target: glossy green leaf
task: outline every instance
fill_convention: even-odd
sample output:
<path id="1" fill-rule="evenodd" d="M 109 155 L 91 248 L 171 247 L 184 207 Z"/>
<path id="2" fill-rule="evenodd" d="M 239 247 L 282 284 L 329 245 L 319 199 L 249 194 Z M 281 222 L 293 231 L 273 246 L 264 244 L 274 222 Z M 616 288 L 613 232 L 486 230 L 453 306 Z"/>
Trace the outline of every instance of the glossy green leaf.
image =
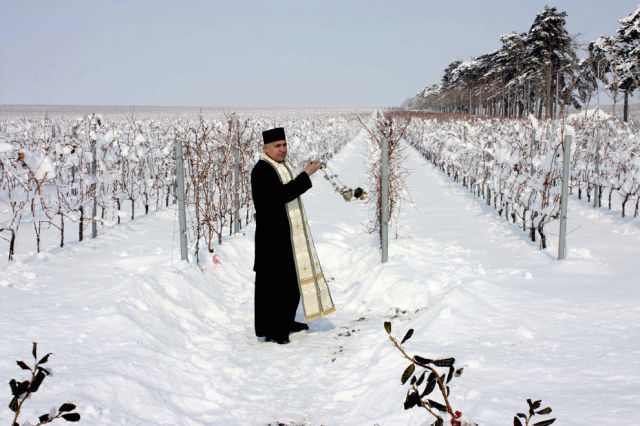
<path id="1" fill-rule="evenodd" d="M 63 406 L 62 404 L 58 410 L 60 412 L 68 412 L 74 410 L 76 407 L 76 405 L 71 403 L 64 403 Z"/>
<path id="2" fill-rule="evenodd" d="M 401 378 L 401 383 L 403 384 L 407 383 L 406 382 L 413 373 L 415 370 L 415 364 L 411 363 L 405 370 Z"/>
<path id="3" fill-rule="evenodd" d="M 31 371 L 31 368 L 23 361 L 17 361 L 18 366 L 20 366 L 23 370 L 27 370 Z"/>
<path id="4" fill-rule="evenodd" d="M 533 424 L 533 426 L 546 426 L 550 425 L 555 422 L 556 419 L 554 418 L 552 419 L 546 420 L 539 422 Z"/>
<path id="5" fill-rule="evenodd" d="M 409 329 L 402 340 L 401 343 L 402 344 L 409 339 L 413 335 L 414 329 Z"/>

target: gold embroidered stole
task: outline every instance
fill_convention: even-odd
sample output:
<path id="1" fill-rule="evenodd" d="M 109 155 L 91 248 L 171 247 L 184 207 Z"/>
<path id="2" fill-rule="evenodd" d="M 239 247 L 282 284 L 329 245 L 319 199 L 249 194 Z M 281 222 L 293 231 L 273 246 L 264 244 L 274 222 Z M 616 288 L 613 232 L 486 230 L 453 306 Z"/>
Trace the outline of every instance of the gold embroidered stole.
<path id="1" fill-rule="evenodd" d="M 329 288 L 322 271 L 317 255 L 301 198 L 300 196 L 286 204 L 286 208 L 291 232 L 291 239 L 300 293 L 306 321 L 310 321 L 332 313 L 335 309 L 330 293 Z M 270 164 L 276 171 L 282 183 L 286 184 L 294 179 L 290 166 L 287 162 L 279 163 L 271 159 L 263 152 L 259 158 Z"/>

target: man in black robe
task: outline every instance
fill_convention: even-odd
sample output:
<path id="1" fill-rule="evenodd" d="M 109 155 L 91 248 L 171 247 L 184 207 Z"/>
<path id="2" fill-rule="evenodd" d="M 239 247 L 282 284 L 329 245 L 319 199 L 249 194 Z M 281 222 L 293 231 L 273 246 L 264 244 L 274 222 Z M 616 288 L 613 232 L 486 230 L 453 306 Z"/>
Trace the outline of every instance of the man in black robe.
<path id="1" fill-rule="evenodd" d="M 251 174 L 251 184 L 256 220 L 254 272 L 256 272 L 255 291 L 255 332 L 258 337 L 265 337 L 267 341 L 274 341 L 280 344 L 289 343 L 288 333 L 309 329 L 306 324 L 293 321 L 300 299 L 289 219 L 287 212 L 286 203 L 294 200 L 312 187 L 310 176 L 322 166 L 320 162 L 309 160 L 303 172 L 286 184 L 282 183 L 276 171 L 268 161 L 260 159 L 254 167 Z M 275 128 L 263 132 L 264 152 L 268 158 L 278 163 L 284 162 L 287 154 L 287 144 L 283 128 Z"/>

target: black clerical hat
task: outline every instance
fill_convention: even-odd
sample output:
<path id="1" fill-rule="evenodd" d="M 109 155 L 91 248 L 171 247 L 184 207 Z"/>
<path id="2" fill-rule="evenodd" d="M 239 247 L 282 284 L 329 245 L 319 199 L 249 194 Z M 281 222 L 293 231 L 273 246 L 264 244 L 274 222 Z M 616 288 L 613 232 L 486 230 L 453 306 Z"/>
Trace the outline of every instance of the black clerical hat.
<path id="1" fill-rule="evenodd" d="M 285 128 L 279 127 L 267 130 L 262 132 L 264 143 L 265 144 L 267 144 L 273 142 L 282 140 L 286 140 L 284 129 Z"/>

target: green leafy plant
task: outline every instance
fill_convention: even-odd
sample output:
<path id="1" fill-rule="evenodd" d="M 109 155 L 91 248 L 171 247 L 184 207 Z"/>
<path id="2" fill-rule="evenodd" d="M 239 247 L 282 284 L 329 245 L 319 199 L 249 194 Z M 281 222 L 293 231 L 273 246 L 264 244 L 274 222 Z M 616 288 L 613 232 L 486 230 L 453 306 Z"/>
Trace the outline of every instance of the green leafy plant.
<path id="1" fill-rule="evenodd" d="M 391 322 L 385 322 L 384 327 L 394 345 L 410 363 L 405 369 L 401 377 L 401 383 L 409 386 L 404 404 L 405 411 L 414 407 L 422 407 L 437 419 L 432 426 L 442 426 L 444 422 L 444 417 L 449 414 L 452 426 L 463 426 L 469 424 L 461 419 L 462 415 L 461 411 L 454 411 L 449 400 L 450 389 L 449 384 L 453 378 L 462 375 L 463 368 L 455 369 L 455 358 L 448 358 L 435 360 L 416 355 L 412 357 L 401 346 L 413 335 L 414 329 L 409 329 L 400 343 L 391 335 Z M 430 398 L 430 394 L 438 387 L 442 398 L 442 403 Z M 439 372 L 439 368 L 445 370 Z"/>
<path id="2" fill-rule="evenodd" d="M 414 333 L 414 329 L 409 329 L 399 344 L 397 340 L 391 333 L 391 322 L 385 322 L 384 327 L 390 339 L 395 346 L 410 363 L 402 373 L 401 382 L 404 386 L 408 382 L 409 387 L 404 404 L 405 410 L 416 407 L 422 407 L 437 419 L 431 426 L 444 426 L 444 417 L 449 414 L 451 426 L 461 426 L 476 425 L 463 419 L 461 411 L 454 411 L 450 403 L 449 397 L 450 391 L 449 384 L 453 378 L 462 375 L 463 368 L 455 369 L 455 358 L 447 358 L 435 360 L 416 355 L 410 357 L 402 346 Z M 550 407 L 540 409 L 541 400 L 534 401 L 527 399 L 529 407 L 528 415 L 521 413 L 517 413 L 513 420 L 514 426 L 529 426 L 532 417 L 536 415 L 548 415 L 552 411 Z M 440 391 L 443 401 L 442 403 L 428 397 L 437 387 Z M 531 423 L 531 426 L 546 426 L 554 423 L 556 418 Z M 440 372 L 436 369 L 446 369 Z M 524 423 L 520 419 L 524 419 Z"/>
<path id="3" fill-rule="evenodd" d="M 523 424 L 520 418 L 524 419 L 524 426 L 526 426 L 528 426 L 533 416 L 538 415 L 547 415 L 551 413 L 552 410 L 549 406 L 543 409 L 539 409 L 541 405 L 541 400 L 533 401 L 530 399 L 526 399 L 529 406 L 528 416 L 523 413 L 518 413 L 514 418 L 514 426 L 523 426 Z M 543 420 L 532 424 L 532 426 L 546 426 L 554 423 L 556 419 L 552 418 L 553 419 Z"/>
<path id="4" fill-rule="evenodd" d="M 13 397 L 9 405 L 9 407 L 15 414 L 12 424 L 14 426 L 20 426 L 18 422 L 18 418 L 24 403 L 29 397 L 33 393 L 37 392 L 45 378 L 52 373 L 41 365 L 48 362 L 49 358 L 52 354 L 48 353 L 38 361 L 37 353 L 37 342 L 33 343 L 32 353 L 35 363 L 33 368 L 23 361 L 17 361 L 18 366 L 23 370 L 27 370 L 31 372 L 31 379 L 20 382 L 13 378 L 9 383 Z M 49 423 L 56 419 L 61 418 L 67 421 L 76 422 L 80 421 L 80 413 L 70 412 L 76 409 L 75 405 L 71 403 L 64 403 L 59 407 L 57 411 L 53 410 L 49 413 L 41 415 L 36 426 Z"/>

